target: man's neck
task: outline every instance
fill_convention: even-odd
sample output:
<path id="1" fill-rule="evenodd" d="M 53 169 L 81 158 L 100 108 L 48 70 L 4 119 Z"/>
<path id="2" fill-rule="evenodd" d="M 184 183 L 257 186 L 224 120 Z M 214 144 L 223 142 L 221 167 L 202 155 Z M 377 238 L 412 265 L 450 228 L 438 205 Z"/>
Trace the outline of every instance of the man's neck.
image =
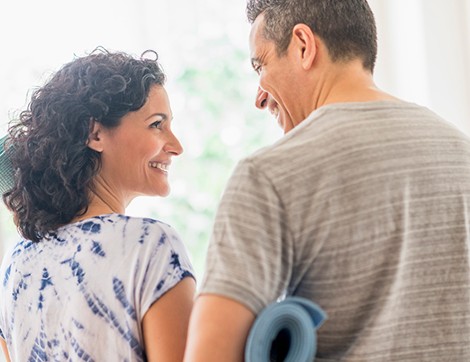
<path id="1" fill-rule="evenodd" d="M 398 101 L 398 99 L 379 89 L 374 83 L 372 74 L 363 68 L 361 62 L 359 60 L 344 64 L 332 64 L 330 69 L 320 76 L 315 85 L 315 90 L 312 97 L 313 102 L 311 105 L 313 111 L 325 105 L 339 103 L 364 102 L 386 100 L 391 100 Z"/>

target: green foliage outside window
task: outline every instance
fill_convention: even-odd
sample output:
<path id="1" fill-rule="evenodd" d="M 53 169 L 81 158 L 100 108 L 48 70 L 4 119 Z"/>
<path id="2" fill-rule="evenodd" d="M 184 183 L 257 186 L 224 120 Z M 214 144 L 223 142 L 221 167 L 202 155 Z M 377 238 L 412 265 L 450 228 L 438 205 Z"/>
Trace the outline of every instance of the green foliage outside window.
<path id="1" fill-rule="evenodd" d="M 247 49 L 237 49 L 226 36 L 208 43 L 204 43 L 194 52 L 203 54 L 210 48 L 212 56 L 201 57 L 197 66 L 186 67 L 176 81 L 178 89 L 186 100 L 184 115 L 175 116 L 174 126 L 185 150 L 180 159 L 175 159 L 175 174 L 173 178 L 176 184 L 183 184 L 184 193 L 175 188 L 169 198 L 161 200 L 172 211 L 168 221 L 180 233 L 189 249 L 198 275 L 202 274 L 205 254 L 216 209 L 226 183 L 237 161 L 263 146 L 271 143 L 281 135 L 281 131 L 267 113 L 256 109 L 254 104 L 258 84 L 257 77 L 251 68 Z M 159 208 L 155 208 L 153 216 L 158 218 Z M 179 110 L 174 108 L 173 112 L 178 115 Z"/>

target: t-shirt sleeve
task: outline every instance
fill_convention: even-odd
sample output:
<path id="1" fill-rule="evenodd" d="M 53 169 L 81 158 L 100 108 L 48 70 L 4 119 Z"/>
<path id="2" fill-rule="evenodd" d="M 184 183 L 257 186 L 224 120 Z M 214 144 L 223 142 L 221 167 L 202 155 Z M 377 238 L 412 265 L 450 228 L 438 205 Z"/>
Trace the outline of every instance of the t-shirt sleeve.
<path id="1" fill-rule="evenodd" d="M 288 229 L 282 201 L 270 179 L 251 161 L 247 159 L 238 164 L 228 183 L 218 209 L 207 254 L 205 273 L 199 293 L 220 295 L 230 298 L 243 304 L 255 313 L 280 297 L 286 290 L 290 279 L 293 256 L 292 238 Z"/>
<path id="2" fill-rule="evenodd" d="M 150 306 L 183 279 L 187 277 L 194 278 L 194 273 L 192 265 L 185 246 L 176 232 L 170 226 L 159 224 L 150 232 L 149 236 L 153 239 L 153 247 L 148 251 L 142 266 L 143 273 L 141 289 L 141 309 L 143 317 Z"/>

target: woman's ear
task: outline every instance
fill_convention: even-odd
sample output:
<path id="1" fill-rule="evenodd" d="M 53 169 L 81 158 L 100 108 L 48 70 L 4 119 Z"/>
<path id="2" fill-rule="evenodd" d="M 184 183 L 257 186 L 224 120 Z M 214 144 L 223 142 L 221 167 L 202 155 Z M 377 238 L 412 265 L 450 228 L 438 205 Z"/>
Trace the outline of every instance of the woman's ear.
<path id="1" fill-rule="evenodd" d="M 91 130 L 89 134 L 87 142 L 87 146 L 97 152 L 102 152 L 103 150 L 103 144 L 102 140 L 100 136 L 101 135 L 102 127 L 101 123 L 98 122 L 94 120 L 92 120 L 92 125 Z"/>
<path id="2" fill-rule="evenodd" d="M 300 61 L 303 68 L 307 70 L 313 65 L 315 58 L 317 54 L 317 45 L 316 43 L 317 39 L 310 27 L 305 24 L 300 23 L 295 25 L 293 29 L 293 38 L 294 43 L 299 51 Z"/>

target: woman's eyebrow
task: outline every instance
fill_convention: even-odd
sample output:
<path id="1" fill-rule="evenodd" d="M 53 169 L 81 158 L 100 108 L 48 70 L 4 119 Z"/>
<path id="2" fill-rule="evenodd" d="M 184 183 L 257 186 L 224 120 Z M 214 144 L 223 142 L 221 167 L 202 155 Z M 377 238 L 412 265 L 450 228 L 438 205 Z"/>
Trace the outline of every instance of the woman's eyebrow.
<path id="1" fill-rule="evenodd" d="M 169 119 L 168 115 L 165 113 L 152 113 L 152 114 L 148 116 L 145 120 L 146 121 L 153 117 L 158 116 L 159 116 L 165 121 Z"/>

